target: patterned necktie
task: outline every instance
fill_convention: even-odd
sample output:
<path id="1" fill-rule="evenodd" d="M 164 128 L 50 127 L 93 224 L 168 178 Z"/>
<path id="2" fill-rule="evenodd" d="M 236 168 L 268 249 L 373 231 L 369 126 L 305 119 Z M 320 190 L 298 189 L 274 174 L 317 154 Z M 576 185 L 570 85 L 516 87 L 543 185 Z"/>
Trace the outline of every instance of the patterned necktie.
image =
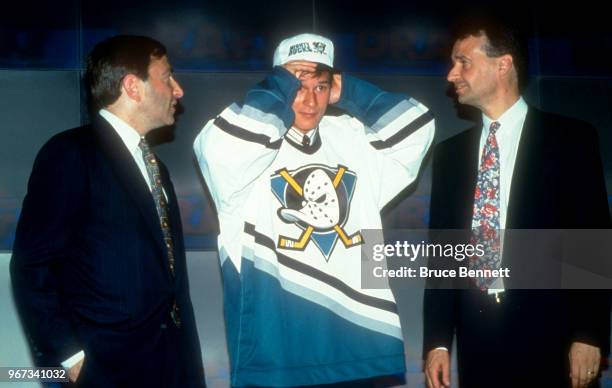
<path id="1" fill-rule="evenodd" d="M 167 204 L 162 187 L 159 167 L 156 158 L 145 139 L 142 137 L 139 143 L 139 148 L 141 149 L 148 176 L 152 186 L 152 193 L 155 203 L 168 255 L 168 262 L 171 275 L 174 276 L 174 268 L 175 262 L 173 244 L 169 222 Z"/>
<path id="2" fill-rule="evenodd" d="M 469 263 L 470 269 L 500 269 L 500 240 L 499 236 L 500 230 L 500 172 L 499 149 L 495 133 L 500 127 L 500 123 L 495 121 L 490 124 L 488 137 L 482 153 L 474 195 L 472 227 L 472 244 L 482 244 L 484 249 L 484 256 L 472 256 Z M 475 277 L 474 281 L 480 290 L 487 290 L 497 278 Z"/>

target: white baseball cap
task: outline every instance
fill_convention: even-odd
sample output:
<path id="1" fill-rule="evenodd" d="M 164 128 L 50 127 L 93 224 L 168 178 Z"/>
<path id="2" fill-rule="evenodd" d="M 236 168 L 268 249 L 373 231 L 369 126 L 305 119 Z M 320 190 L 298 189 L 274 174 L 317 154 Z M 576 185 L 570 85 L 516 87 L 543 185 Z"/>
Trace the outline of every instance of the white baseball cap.
<path id="1" fill-rule="evenodd" d="M 291 61 L 302 60 L 323 64 L 333 69 L 334 49 L 332 41 L 319 35 L 306 33 L 284 39 L 275 50 L 273 61 L 273 66 L 278 66 L 283 65 Z"/>

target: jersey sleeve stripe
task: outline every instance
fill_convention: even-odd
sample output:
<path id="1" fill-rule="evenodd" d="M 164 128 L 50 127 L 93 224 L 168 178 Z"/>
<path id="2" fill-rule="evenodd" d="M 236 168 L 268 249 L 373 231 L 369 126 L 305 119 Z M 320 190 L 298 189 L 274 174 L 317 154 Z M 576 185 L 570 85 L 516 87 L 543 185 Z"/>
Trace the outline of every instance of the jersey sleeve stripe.
<path id="1" fill-rule="evenodd" d="M 434 118 L 433 114 L 429 112 L 425 112 L 420 116 L 409 124 L 393 135 L 386 140 L 382 141 L 383 140 L 374 141 L 370 143 L 375 149 L 380 150 L 384 149 L 389 148 L 399 143 L 406 138 L 419 129 L 431 122 Z"/>
<path id="2" fill-rule="evenodd" d="M 282 138 L 272 142 L 270 137 L 262 134 L 257 134 L 237 126 L 230 123 L 222 117 L 217 117 L 214 122 L 214 125 L 221 129 L 223 131 L 233 136 L 249 142 L 257 143 L 271 149 L 279 149 L 282 142 Z"/>

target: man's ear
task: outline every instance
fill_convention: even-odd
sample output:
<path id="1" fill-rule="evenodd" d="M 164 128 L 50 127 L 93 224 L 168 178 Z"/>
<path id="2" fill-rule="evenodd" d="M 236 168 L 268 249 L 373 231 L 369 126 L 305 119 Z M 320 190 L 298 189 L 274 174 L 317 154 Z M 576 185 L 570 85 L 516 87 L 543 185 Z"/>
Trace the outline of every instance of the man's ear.
<path id="1" fill-rule="evenodd" d="M 142 90 L 144 86 L 143 82 L 140 78 L 133 74 L 127 74 L 123 79 L 121 83 L 122 88 L 122 92 L 130 99 L 136 102 L 140 102 L 142 99 Z"/>
<path id="2" fill-rule="evenodd" d="M 498 58 L 498 70 L 501 76 L 507 76 L 511 71 L 514 67 L 513 59 L 511 55 L 507 54 L 505 54 Z"/>

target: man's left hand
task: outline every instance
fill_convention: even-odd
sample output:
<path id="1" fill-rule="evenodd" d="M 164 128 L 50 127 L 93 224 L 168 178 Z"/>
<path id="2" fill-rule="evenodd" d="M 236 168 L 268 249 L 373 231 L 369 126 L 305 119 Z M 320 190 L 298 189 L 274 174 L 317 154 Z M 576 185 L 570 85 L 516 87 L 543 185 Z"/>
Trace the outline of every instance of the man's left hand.
<path id="1" fill-rule="evenodd" d="M 571 346 L 569 354 L 570 366 L 570 376 L 572 384 L 572 388 L 581 388 L 586 387 L 598 376 L 601 358 L 601 355 L 599 347 L 594 346 L 579 342 L 573 342 Z"/>
<path id="2" fill-rule="evenodd" d="M 340 100 L 342 84 L 341 83 L 341 75 L 342 74 L 338 73 L 337 74 L 333 74 L 332 78 L 332 82 L 330 95 L 329 104 L 334 104 L 338 102 Z"/>

